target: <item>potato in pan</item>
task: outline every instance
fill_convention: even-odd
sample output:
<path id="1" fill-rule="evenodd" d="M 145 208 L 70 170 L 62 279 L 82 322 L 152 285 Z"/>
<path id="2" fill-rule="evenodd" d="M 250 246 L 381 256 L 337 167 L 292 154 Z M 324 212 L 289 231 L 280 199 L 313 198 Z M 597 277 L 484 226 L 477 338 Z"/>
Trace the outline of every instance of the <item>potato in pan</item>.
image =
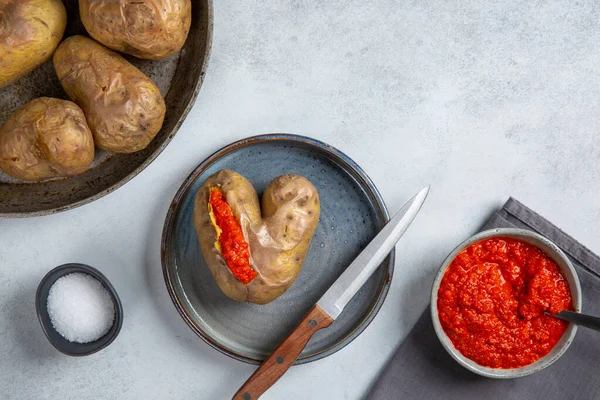
<path id="1" fill-rule="evenodd" d="M 93 38 L 111 49 L 146 59 L 163 59 L 174 55 L 181 49 L 185 42 L 189 32 L 191 21 L 191 0 L 143 0 L 139 1 L 121 0 L 79 0 L 81 19 L 87 31 Z"/>
<path id="2" fill-rule="evenodd" d="M 202 252 L 206 262 L 221 290 L 229 297 L 235 300 L 263 304 L 269 303 L 285 292 L 293 283 L 300 271 L 320 215 L 320 204 L 317 190 L 308 180 L 300 176 L 288 174 L 277 177 L 268 185 L 262 197 L 262 212 L 256 192 L 251 183 L 238 173 L 228 170 L 221 170 L 208 178 L 196 194 L 194 209 L 194 221 Z"/>
<path id="3" fill-rule="evenodd" d="M 11 114 L 0 129 L 0 169 L 12 176 L 19 179 L 31 181 L 37 181 L 51 178 L 76 175 L 85 171 L 94 159 L 94 144 L 92 135 L 82 110 L 75 104 L 69 101 L 52 98 L 42 97 L 29 102 Z"/>
<path id="4" fill-rule="evenodd" d="M 9 85 L 29 73 L 51 57 L 63 36 L 67 20 L 66 10 L 61 0 L 0 0 L 0 88 Z"/>
<path id="5" fill-rule="evenodd" d="M 143 73 L 117 53 L 88 38 L 81 36 L 72 36 L 61 43 L 54 55 L 54 66 L 60 82 L 68 96 L 83 109 L 98 148 L 118 153 L 131 153 L 144 149 L 154 138 L 162 126 L 166 110 L 165 101 L 156 85 Z"/>

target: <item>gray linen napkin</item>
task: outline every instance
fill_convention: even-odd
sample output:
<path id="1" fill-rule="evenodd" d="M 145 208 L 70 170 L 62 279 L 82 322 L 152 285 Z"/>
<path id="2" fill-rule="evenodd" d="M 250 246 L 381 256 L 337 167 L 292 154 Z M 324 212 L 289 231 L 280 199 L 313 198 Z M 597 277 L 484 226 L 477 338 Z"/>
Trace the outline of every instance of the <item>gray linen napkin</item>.
<path id="1" fill-rule="evenodd" d="M 476 399 L 495 400 L 518 399 L 600 399 L 600 333 L 580 327 L 571 346 L 559 360 L 544 370 L 526 377 L 508 380 L 490 379 L 478 376 L 466 370 L 453 360 L 442 347 L 434 332 L 428 307 L 377 380 L 367 398 L 375 400 L 408 399 L 452 399 L 463 400 Z M 532 230 L 552 240 L 567 254 L 578 272 L 583 294 L 583 311 L 600 316 L 600 258 L 554 225 L 516 200 L 511 197 L 483 228 L 514 227 Z"/>

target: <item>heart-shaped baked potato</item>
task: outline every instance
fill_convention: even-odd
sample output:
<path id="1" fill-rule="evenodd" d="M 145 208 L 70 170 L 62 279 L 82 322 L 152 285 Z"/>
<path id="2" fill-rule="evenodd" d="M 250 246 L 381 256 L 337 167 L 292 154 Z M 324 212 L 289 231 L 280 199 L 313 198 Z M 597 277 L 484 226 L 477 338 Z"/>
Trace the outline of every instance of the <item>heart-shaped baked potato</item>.
<path id="1" fill-rule="evenodd" d="M 229 170 L 222 170 L 207 178 L 196 195 L 194 207 L 194 222 L 203 255 L 218 285 L 227 296 L 235 300 L 263 304 L 271 302 L 285 292 L 293 283 L 300 271 L 320 215 L 320 206 L 318 192 L 309 180 L 297 175 L 287 174 L 273 179 L 267 187 L 262 197 L 262 211 L 256 191 L 250 182 L 240 174 Z"/>

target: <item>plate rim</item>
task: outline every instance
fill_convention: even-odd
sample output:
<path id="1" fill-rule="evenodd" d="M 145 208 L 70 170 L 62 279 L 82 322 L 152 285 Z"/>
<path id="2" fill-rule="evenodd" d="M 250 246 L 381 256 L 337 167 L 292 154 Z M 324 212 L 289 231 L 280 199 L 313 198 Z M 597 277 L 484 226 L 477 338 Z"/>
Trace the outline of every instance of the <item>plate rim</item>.
<path id="1" fill-rule="evenodd" d="M 193 88 L 192 95 L 189 102 L 183 111 L 172 130 L 159 147 L 153 152 L 136 168 L 129 174 L 114 184 L 91 196 L 67 205 L 42 210 L 25 212 L 4 213 L 0 212 L 0 218 L 25 218 L 42 216 L 55 214 L 77 208 L 95 201 L 120 188 L 137 176 L 155 160 L 164 150 L 170 143 L 183 124 L 189 113 L 195 104 L 205 78 L 212 51 L 213 28 L 213 0 L 204 0 L 207 15 L 206 38 L 206 46 L 198 80 Z"/>
<path id="2" fill-rule="evenodd" d="M 293 142 L 318 148 L 342 164 L 352 169 L 364 182 L 363 188 L 368 189 L 386 224 L 390 217 L 383 198 L 371 179 L 357 163 L 344 153 L 336 148 L 322 141 L 309 137 L 295 134 L 283 133 L 270 133 L 247 137 L 236 141 L 224 146 L 207 157 L 184 179 L 171 202 L 166 215 L 161 236 L 161 265 L 164 279 L 168 294 L 177 311 L 188 327 L 207 344 L 214 349 L 236 360 L 257 365 L 263 361 L 236 352 L 220 344 L 207 333 L 194 323 L 185 311 L 181 302 L 175 293 L 174 282 L 175 278 L 171 276 L 168 266 L 168 239 L 171 233 L 175 215 L 181 200 L 197 177 L 215 162 L 225 155 L 246 146 L 267 142 Z M 380 288 L 377 300 L 374 305 L 356 327 L 344 337 L 331 346 L 311 355 L 298 358 L 293 365 L 300 365 L 324 358 L 342 349 L 359 336 L 372 322 L 382 307 L 391 286 L 395 264 L 395 249 L 393 249 L 383 262 L 387 264 L 387 273 L 383 283 Z"/>

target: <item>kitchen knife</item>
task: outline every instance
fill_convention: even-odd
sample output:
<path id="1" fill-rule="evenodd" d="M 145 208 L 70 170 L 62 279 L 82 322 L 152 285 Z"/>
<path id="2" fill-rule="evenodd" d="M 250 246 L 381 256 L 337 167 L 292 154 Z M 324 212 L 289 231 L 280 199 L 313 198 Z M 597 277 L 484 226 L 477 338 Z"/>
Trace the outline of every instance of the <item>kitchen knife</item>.
<path id="1" fill-rule="evenodd" d="M 314 333 L 319 330 L 330 326 L 341 313 L 346 305 L 385 259 L 416 216 L 425 200 L 429 190 L 428 185 L 406 203 L 347 268 L 289 335 L 259 367 L 242 386 L 234 396 L 233 400 L 256 400 L 285 373 L 298 357 Z"/>

